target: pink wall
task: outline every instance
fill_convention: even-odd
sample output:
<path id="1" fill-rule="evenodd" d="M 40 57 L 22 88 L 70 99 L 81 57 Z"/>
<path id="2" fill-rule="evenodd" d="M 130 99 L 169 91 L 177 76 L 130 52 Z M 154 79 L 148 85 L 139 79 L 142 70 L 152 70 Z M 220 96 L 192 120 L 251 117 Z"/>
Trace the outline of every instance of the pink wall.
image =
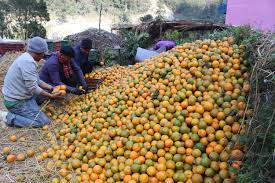
<path id="1" fill-rule="evenodd" d="M 226 24 L 229 25 L 237 26 L 242 25 L 249 25 L 257 29 L 266 30 L 270 31 L 275 32 L 275 0 L 227 0 L 227 5 Z"/>

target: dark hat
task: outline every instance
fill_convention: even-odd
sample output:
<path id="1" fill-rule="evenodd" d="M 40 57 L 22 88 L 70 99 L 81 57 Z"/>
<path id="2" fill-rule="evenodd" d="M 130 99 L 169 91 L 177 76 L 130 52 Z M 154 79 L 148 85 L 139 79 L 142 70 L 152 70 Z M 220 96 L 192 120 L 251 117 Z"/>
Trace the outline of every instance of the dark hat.
<path id="1" fill-rule="evenodd" d="M 80 45 L 81 47 L 81 48 L 85 49 L 89 49 L 89 51 L 92 47 L 92 40 L 88 38 L 86 38 L 82 40 Z"/>
<path id="2" fill-rule="evenodd" d="M 70 46 L 64 46 L 62 47 L 61 48 L 60 53 L 67 56 L 72 57 L 74 57 L 75 53 L 72 47 Z"/>

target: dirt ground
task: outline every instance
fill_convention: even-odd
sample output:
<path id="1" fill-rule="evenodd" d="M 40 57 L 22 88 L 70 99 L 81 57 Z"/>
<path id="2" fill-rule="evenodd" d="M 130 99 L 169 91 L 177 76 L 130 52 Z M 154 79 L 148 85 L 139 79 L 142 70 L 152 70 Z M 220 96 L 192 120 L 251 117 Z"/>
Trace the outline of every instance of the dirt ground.
<path id="1" fill-rule="evenodd" d="M 39 128 L 24 128 L 8 127 L 4 129 L 0 127 L 0 183 L 26 182 L 29 183 L 44 183 L 51 182 L 52 178 L 58 176 L 58 170 L 46 168 L 47 163 L 51 160 L 46 158 L 42 161 L 39 161 L 39 156 L 43 155 L 43 154 L 52 143 L 58 143 L 55 137 L 55 130 L 61 128 L 62 123 L 52 122 L 47 130 Z M 26 155 L 28 150 L 33 150 L 35 153 L 33 157 L 28 157 L 23 161 L 15 161 L 9 164 L 6 160 L 7 154 L 3 153 L 3 147 L 8 147 L 12 149 L 9 154 L 18 155 L 19 153 L 23 153 Z M 13 142 L 9 139 L 11 135 L 17 135 L 17 141 Z M 59 101 L 54 103 L 54 105 L 60 105 Z M 66 101 L 68 99 L 64 99 L 60 102 Z M 41 108 L 45 107 L 45 103 Z M 1 102 L 2 108 L 3 106 Z"/>
<path id="2" fill-rule="evenodd" d="M 17 128 L 13 128 L 9 127 L 9 128 L 0 130 L 0 147 L 1 151 L 0 155 L 0 182 L 47 182 L 47 179 L 52 176 L 51 172 L 47 172 L 43 166 L 44 163 L 38 162 L 36 158 L 40 153 L 38 149 L 40 145 L 46 148 L 49 144 L 45 135 L 46 133 L 39 129 L 27 128 L 29 129 Z M 19 153 L 26 153 L 30 149 L 35 150 L 35 156 L 31 158 L 26 158 L 25 161 L 16 161 L 12 163 L 8 163 L 6 160 L 6 156 L 2 151 L 4 147 L 11 147 L 11 154 L 17 155 Z M 15 142 L 9 141 L 9 136 L 16 134 L 18 140 Z"/>

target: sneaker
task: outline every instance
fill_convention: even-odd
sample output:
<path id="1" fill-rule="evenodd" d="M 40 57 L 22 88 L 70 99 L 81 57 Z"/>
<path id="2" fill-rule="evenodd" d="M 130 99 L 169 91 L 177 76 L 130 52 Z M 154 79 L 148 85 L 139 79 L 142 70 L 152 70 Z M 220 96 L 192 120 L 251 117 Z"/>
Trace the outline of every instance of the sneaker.
<path id="1" fill-rule="evenodd" d="M 7 118 L 6 117 L 8 113 L 9 112 L 0 110 L 0 127 L 2 128 L 6 128 L 7 126 L 6 121 L 7 123 Z"/>

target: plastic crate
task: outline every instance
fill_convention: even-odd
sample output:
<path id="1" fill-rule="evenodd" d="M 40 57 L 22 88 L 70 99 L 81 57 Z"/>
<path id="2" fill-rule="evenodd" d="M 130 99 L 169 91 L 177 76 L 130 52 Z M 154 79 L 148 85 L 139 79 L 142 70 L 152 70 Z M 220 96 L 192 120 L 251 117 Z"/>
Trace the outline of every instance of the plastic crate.
<path id="1" fill-rule="evenodd" d="M 69 45 L 69 41 L 67 40 L 62 40 L 60 41 L 61 43 L 61 47 L 68 46 Z"/>
<path id="2" fill-rule="evenodd" d="M 100 59 L 100 54 L 97 50 L 93 49 L 91 49 L 89 53 L 88 61 L 89 60 L 90 61 L 91 60 L 92 61 L 96 61 L 97 63 Z"/>
<path id="3" fill-rule="evenodd" d="M 54 51 L 60 51 L 61 47 L 61 42 L 60 41 L 56 41 L 55 43 L 54 41 Z"/>
<path id="4" fill-rule="evenodd" d="M 52 41 L 47 41 L 48 49 L 51 53 L 52 52 L 54 51 L 54 42 Z"/>
<path id="5" fill-rule="evenodd" d="M 25 43 L 23 42 L 18 42 L 14 43 L 0 43 L 0 55 L 4 55 L 6 52 L 13 51 L 23 51 L 25 47 Z"/>

